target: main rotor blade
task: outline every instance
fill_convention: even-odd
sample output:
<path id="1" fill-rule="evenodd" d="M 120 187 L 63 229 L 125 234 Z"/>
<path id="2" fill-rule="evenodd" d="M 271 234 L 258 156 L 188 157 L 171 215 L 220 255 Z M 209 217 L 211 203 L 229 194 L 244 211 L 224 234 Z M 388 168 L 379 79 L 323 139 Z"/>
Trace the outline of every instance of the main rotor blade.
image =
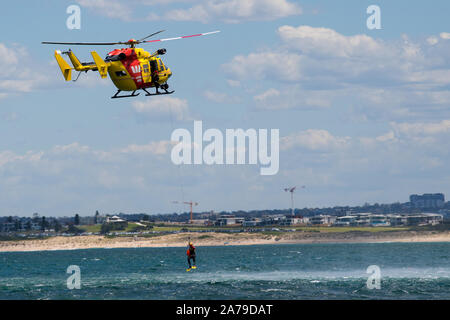
<path id="1" fill-rule="evenodd" d="M 157 32 L 151 34 L 146 37 L 142 38 L 143 39 L 137 40 L 140 42 L 151 37 L 163 32 L 167 30 L 161 30 Z"/>
<path id="2" fill-rule="evenodd" d="M 146 43 L 161 42 L 165 41 L 176 40 L 181 39 L 194 37 L 208 35 L 218 33 L 221 31 L 214 31 L 212 32 L 204 33 L 191 35 L 178 37 L 171 38 L 161 39 L 156 40 L 142 41 L 142 43 Z"/>
<path id="3" fill-rule="evenodd" d="M 69 42 L 42 42 L 42 44 L 49 44 L 68 45 L 110 45 L 123 44 L 127 44 L 127 42 L 113 42 L 109 43 L 103 42 L 98 43 L 88 42 L 77 42 L 79 43 L 73 42 L 75 43 Z"/>
<path id="4" fill-rule="evenodd" d="M 165 41 L 175 40 L 194 37 L 203 36 L 218 33 L 221 31 L 216 31 L 204 33 L 185 36 L 170 38 L 154 40 L 144 41 L 143 40 L 160 33 L 166 30 L 162 30 L 157 32 L 156 32 L 140 40 L 133 41 L 131 44 L 130 41 L 124 42 L 42 42 L 42 44 L 46 44 L 69 45 L 93 45 L 91 46 L 100 45 L 117 45 L 121 44 L 126 45 L 142 43 L 164 42 Z"/>

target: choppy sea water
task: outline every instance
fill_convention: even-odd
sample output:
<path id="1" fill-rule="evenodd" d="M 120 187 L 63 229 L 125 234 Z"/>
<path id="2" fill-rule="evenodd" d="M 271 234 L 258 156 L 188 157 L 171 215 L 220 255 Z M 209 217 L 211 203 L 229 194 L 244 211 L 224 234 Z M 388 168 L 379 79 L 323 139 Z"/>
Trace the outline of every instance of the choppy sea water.
<path id="1" fill-rule="evenodd" d="M 377 243 L 373 244 L 306 244 L 206 247 L 197 247 L 197 261 L 198 269 L 193 272 L 186 272 L 187 263 L 184 248 L 146 248 L 104 249 L 28 252 L 0 252 L 0 299 L 239 299 L 450 299 L 450 243 Z M 81 289 L 67 289 L 68 265 L 78 265 L 81 271 Z M 365 272 L 370 265 L 378 265 L 381 271 L 380 289 L 367 289 L 367 281 L 369 275 Z"/>

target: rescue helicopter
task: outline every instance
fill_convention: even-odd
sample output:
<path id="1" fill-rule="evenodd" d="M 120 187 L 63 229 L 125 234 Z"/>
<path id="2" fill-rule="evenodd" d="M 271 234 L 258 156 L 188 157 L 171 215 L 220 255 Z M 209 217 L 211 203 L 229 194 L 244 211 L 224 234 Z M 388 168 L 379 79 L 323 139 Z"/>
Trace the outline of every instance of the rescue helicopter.
<path id="1" fill-rule="evenodd" d="M 146 40 L 166 30 L 162 30 L 151 34 L 139 40 L 133 39 L 123 42 L 42 42 L 42 44 L 63 45 L 89 45 L 93 46 L 102 45 L 125 45 L 129 48 L 116 49 L 108 53 L 104 61 L 95 50 L 91 52 L 94 62 L 80 62 L 71 49 L 63 52 L 56 49 L 54 55 L 64 77 L 67 82 L 72 80 L 72 69 L 79 72 L 77 78 L 73 81 L 77 81 L 82 72 L 94 71 L 98 71 L 102 79 L 107 77 L 107 73 L 118 90 L 112 99 L 118 98 L 135 97 L 139 95 L 136 91 L 142 90 L 149 96 L 167 94 L 171 94 L 175 91 L 169 91 L 168 79 L 172 76 L 172 70 L 165 65 L 160 57 L 166 53 L 166 49 L 162 48 L 157 50 L 152 54 L 135 46 L 144 43 L 154 43 L 195 37 L 214 34 L 221 31 L 216 31 L 185 36 L 154 40 Z M 66 62 L 62 55 L 67 55 L 73 66 L 73 68 Z M 156 93 L 150 93 L 147 89 L 155 87 Z M 125 95 L 118 95 L 124 91 L 133 93 Z M 159 91 L 161 88 L 163 92 Z"/>

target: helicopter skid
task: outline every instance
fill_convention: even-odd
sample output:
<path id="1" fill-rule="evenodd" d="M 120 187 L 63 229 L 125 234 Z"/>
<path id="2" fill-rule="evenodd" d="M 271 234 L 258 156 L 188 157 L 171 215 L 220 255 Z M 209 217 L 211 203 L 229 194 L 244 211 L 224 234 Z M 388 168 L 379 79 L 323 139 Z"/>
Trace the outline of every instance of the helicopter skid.
<path id="1" fill-rule="evenodd" d="M 135 97 L 140 95 L 140 93 L 135 94 L 136 91 L 133 91 L 131 95 L 127 95 L 119 96 L 117 95 L 122 91 L 120 90 L 119 89 L 115 95 L 111 97 L 111 99 L 124 98 L 131 97 Z"/>
<path id="2" fill-rule="evenodd" d="M 171 94 L 175 92 L 176 91 L 169 91 L 165 89 L 164 88 L 165 92 L 159 92 L 157 89 L 156 93 L 151 93 L 146 90 L 147 89 L 141 89 L 144 90 L 146 92 L 146 96 L 151 96 L 160 95 Z"/>
<path id="3" fill-rule="evenodd" d="M 165 92 L 149 93 L 146 94 L 146 96 L 151 96 L 162 95 L 171 94 L 175 92 L 176 91 L 167 91 Z"/>

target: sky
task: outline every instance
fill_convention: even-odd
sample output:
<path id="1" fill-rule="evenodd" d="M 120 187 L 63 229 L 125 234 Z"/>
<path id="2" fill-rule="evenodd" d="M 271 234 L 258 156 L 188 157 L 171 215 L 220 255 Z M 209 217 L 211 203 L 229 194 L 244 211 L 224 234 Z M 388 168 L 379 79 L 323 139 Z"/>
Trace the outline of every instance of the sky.
<path id="1" fill-rule="evenodd" d="M 448 20 L 450 2 L 347 0 L 344 5 L 339 1 L 253 0 L 152 0 L 111 0 L 31 1 L 17 0 L 3 4 L 1 16 L 0 65 L 0 215 L 30 216 L 35 212 L 48 216 L 92 215 L 97 210 L 103 213 L 158 213 L 181 212 L 189 209 L 172 201 L 197 201 L 196 211 L 274 209 L 290 207 L 290 195 L 282 190 L 289 186 L 307 186 L 295 193 L 295 207 L 310 208 L 371 203 L 407 202 L 410 194 L 442 192 L 450 196 L 450 26 Z M 142 37 L 160 30 L 166 30 L 155 38 L 166 38 L 220 30 L 218 34 L 141 46 L 151 52 L 163 47 L 168 50 L 163 60 L 174 72 L 169 84 L 175 93 L 168 96 L 110 100 L 116 89 L 109 79 L 101 79 L 97 72 L 83 73 L 77 82 L 65 82 L 53 56 L 54 49 L 67 50 L 67 46 L 41 45 L 42 41 L 80 42 L 121 41 Z M 174 165 L 171 159 L 171 134 L 175 129 L 184 128 L 192 132 L 194 120 L 201 120 L 205 129 L 280 129 L 280 167 L 277 175 L 261 176 L 259 165 Z M 91 62 L 90 50 L 95 50 L 103 57 L 116 46 L 71 47 L 81 61 Z M 66 28 L 67 9 L 71 4 L 81 7 L 80 30 Z M 369 5 L 379 5 L 381 29 L 368 29 Z"/>

